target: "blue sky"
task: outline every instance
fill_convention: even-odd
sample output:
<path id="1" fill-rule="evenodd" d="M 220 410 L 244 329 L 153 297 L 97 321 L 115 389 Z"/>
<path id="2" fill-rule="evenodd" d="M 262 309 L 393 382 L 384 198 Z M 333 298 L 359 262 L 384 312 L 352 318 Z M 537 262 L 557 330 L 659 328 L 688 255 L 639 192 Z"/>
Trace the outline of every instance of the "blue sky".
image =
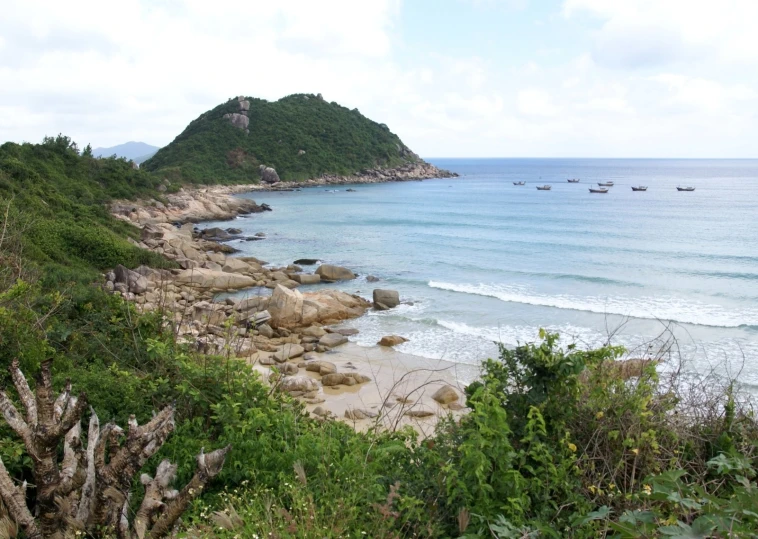
<path id="1" fill-rule="evenodd" d="M 758 0 L 369 0 L 284 0 L 277 2 L 251 2 L 247 0 L 123 0 L 117 5 L 90 0 L 63 3 L 46 0 L 12 0 L 0 23 L 0 140 L 37 141 L 47 134 L 66 133 L 82 144 L 108 146 L 135 139 L 158 145 L 169 143 L 194 117 L 239 93 L 273 100 L 295 92 L 316 92 L 388 125 L 420 155 L 455 157 L 758 157 L 758 31 Z"/>

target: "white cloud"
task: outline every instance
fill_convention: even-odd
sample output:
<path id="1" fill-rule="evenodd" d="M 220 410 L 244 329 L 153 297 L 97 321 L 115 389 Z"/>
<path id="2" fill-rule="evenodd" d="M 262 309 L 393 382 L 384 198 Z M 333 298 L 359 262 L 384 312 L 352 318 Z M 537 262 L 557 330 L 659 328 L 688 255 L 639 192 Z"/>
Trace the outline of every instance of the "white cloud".
<path id="1" fill-rule="evenodd" d="M 755 22 L 758 18 L 758 3 L 754 0 L 609 0 L 565 0 L 563 10 L 564 16 L 571 17 L 588 13 L 606 22 L 596 35 L 594 56 L 602 63 L 613 65 L 617 62 L 621 67 L 659 65 L 679 60 L 698 61 L 713 55 L 725 62 L 752 62 L 758 59 L 758 35 L 755 31 Z"/>
<path id="2" fill-rule="evenodd" d="M 266 2 L 187 0 L 126 0 L 119 2 L 29 0 L 15 3 L 0 19 L 0 140 L 39 140 L 46 134 L 66 133 L 80 143 L 106 147 L 132 139 L 165 145 L 199 114 L 240 93 L 274 100 L 295 92 L 316 92 L 388 125 L 421 155 L 490 156 L 579 156 L 757 155 L 751 141 L 758 140 L 758 75 L 753 68 L 758 58 L 758 34 L 751 26 L 758 17 L 758 1 L 650 0 L 564 0 L 561 12 L 539 16 L 546 21 L 537 46 L 511 54 L 507 46 L 514 38 L 508 31 L 491 48 L 457 53 L 456 40 L 465 38 L 442 27 L 423 31 L 401 20 L 402 0 L 351 1 L 345 0 Z M 465 0 L 446 5 L 480 17 L 514 17 L 532 5 L 523 1 Z M 591 38 L 565 43 L 551 36 L 557 24 Z M 442 51 L 422 42 L 435 32 L 454 45 Z M 402 31 L 415 31 L 414 48 L 408 45 Z"/>
<path id="3" fill-rule="evenodd" d="M 543 89 L 535 88 L 529 88 L 519 92 L 517 97 L 518 103 L 518 109 L 520 113 L 529 116 L 541 116 L 548 117 L 557 115 L 560 109 L 554 105 L 551 95 Z"/>

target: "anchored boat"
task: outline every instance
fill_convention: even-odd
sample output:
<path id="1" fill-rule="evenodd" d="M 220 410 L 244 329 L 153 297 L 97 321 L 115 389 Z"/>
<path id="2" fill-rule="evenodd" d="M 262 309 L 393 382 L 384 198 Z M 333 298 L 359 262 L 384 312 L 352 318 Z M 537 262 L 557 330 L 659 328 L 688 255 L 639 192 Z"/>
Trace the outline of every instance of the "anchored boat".
<path id="1" fill-rule="evenodd" d="M 646 186 L 633 186 L 631 187 L 632 191 L 646 191 L 648 187 Z"/>
<path id="2" fill-rule="evenodd" d="M 544 185 L 542 186 L 536 186 L 537 190 L 540 190 L 547 191 L 551 190 L 552 185 Z"/>
<path id="3" fill-rule="evenodd" d="M 604 193 L 608 193 L 609 190 L 606 188 L 589 188 L 589 192 L 592 193 L 599 193 L 603 194 Z"/>
<path id="4" fill-rule="evenodd" d="M 579 183 L 580 179 L 567 179 L 567 182 L 570 183 Z"/>
<path id="5" fill-rule="evenodd" d="M 598 186 L 603 187 L 610 187 L 614 185 L 614 182 L 612 181 L 608 181 L 610 182 L 598 183 Z"/>
<path id="6" fill-rule="evenodd" d="M 520 181 L 518 182 L 513 182 L 513 185 L 517 186 L 521 186 L 525 185 L 525 181 Z"/>
<path id="7" fill-rule="evenodd" d="M 677 190 L 678 191 L 691 192 L 695 191 L 695 187 L 679 187 L 678 185 Z"/>

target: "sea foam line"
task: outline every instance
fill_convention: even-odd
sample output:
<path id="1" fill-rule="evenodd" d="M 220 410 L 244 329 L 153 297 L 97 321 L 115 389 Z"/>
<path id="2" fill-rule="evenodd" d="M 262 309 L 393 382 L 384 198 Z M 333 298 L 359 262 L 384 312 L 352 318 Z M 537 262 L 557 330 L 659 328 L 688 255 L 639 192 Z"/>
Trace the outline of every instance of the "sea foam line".
<path id="1" fill-rule="evenodd" d="M 566 295 L 540 295 L 522 287 L 481 284 L 460 284 L 432 281 L 428 282 L 429 287 L 456 292 L 491 297 L 502 301 L 571 310 L 657 320 L 666 320 L 690 324 L 717 327 L 758 327 L 758 309 L 745 308 L 734 310 L 715 305 L 669 297 L 653 298 L 649 297 L 635 298 L 620 296 L 606 298 L 590 296 L 585 297 Z"/>

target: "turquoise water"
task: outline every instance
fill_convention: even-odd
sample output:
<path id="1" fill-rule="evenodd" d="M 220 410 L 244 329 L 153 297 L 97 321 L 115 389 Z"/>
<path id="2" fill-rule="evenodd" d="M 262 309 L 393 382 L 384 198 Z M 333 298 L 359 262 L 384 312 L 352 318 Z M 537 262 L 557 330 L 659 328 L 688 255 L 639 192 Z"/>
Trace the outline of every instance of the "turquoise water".
<path id="1" fill-rule="evenodd" d="M 347 186 L 313 188 L 295 192 L 242 194 L 271 205 L 274 211 L 240 218 L 220 226 L 238 226 L 247 233 L 266 232 L 266 241 L 234 243 L 243 252 L 282 266 L 299 258 L 315 258 L 352 268 L 362 277 L 336 287 L 370 297 L 373 287 L 395 288 L 414 305 L 369 315 L 350 324 L 362 331 L 356 338 L 359 344 L 374 344 L 384 334 L 395 333 L 411 338 L 400 351 L 472 365 L 496 352 L 495 340 L 508 344 L 535 340 L 540 326 L 562 332 L 564 341 L 595 347 L 610 339 L 640 355 L 652 343 L 654 352 L 665 346 L 694 369 L 727 368 L 748 385 L 758 382 L 758 160 L 436 159 L 433 164 L 461 173 L 461 178 L 415 182 L 352 186 L 357 192 L 346 192 Z M 616 182 L 608 194 L 589 194 L 588 186 L 607 180 Z M 648 192 L 631 192 L 631 185 L 649 185 Z M 677 192 L 677 185 L 697 187 L 695 192 Z M 374 285 L 364 280 L 369 273 L 382 279 Z M 535 185 L 552 184 L 552 191 L 537 191 Z M 579 184 L 567 184 L 566 178 L 581 178 Z M 511 183 L 522 179 L 527 185 L 518 187 Z"/>

